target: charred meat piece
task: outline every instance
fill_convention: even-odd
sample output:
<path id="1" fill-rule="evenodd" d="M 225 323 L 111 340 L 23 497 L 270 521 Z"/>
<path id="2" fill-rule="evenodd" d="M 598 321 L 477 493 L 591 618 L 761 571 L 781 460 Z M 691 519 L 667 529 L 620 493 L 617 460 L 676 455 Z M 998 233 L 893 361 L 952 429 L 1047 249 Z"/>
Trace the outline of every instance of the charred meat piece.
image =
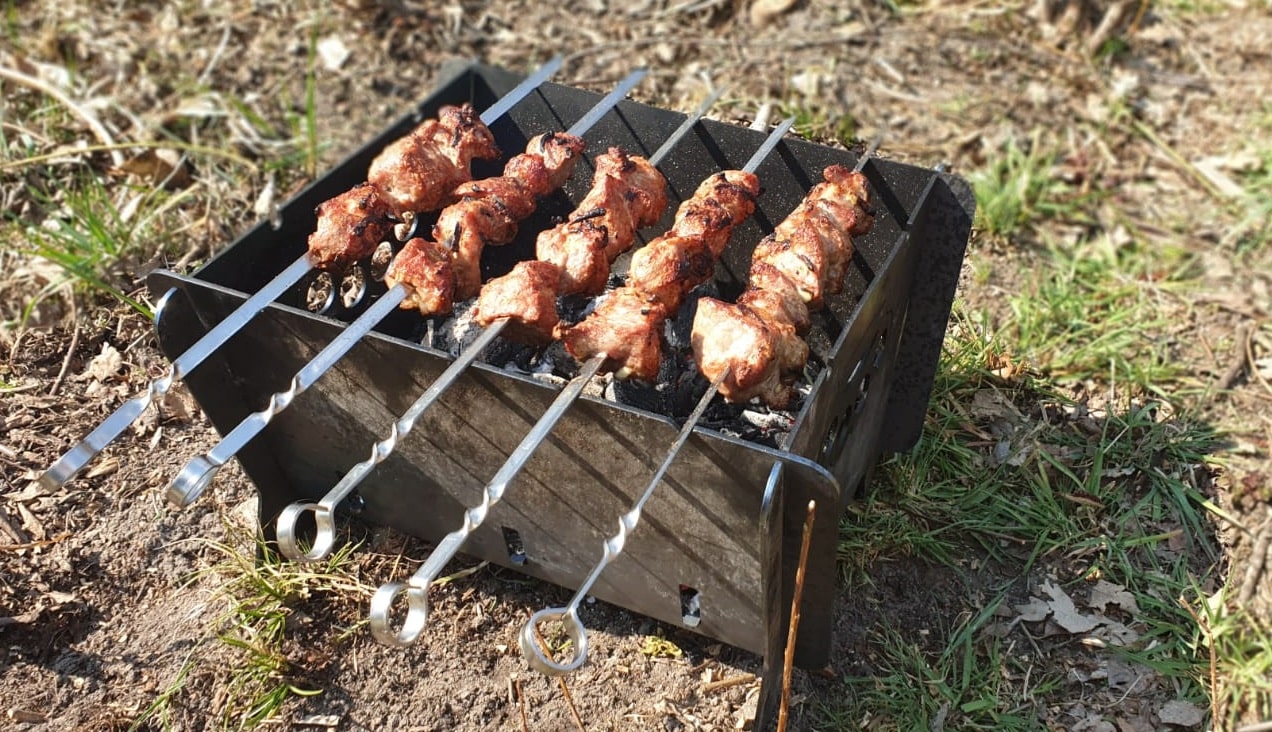
<path id="1" fill-rule="evenodd" d="M 457 201 L 442 212 L 433 231 L 434 238 L 451 248 L 456 281 L 455 294 L 460 301 L 476 296 L 481 288 L 480 256 L 485 246 L 504 244 L 515 238 L 518 223 L 534 212 L 539 198 L 560 187 L 572 172 L 584 145 L 583 139 L 562 133 L 549 133 L 530 140 L 525 153 L 519 154 L 507 163 L 502 176 L 463 184 L 455 190 Z"/>
<path id="2" fill-rule="evenodd" d="M 653 241 L 633 254 L 628 273 L 627 286 L 640 290 L 651 295 L 671 312 L 675 311 L 689 291 L 713 278 L 716 260 L 704 237 L 664 236 Z"/>
<path id="3" fill-rule="evenodd" d="M 482 289 L 477 308 L 476 322 L 486 327 L 502 317 L 512 321 L 505 337 L 540 346 L 552 340 L 557 325 L 555 303 L 557 297 L 570 294 L 599 294 L 608 279 L 611 262 L 634 243 L 636 230 L 657 221 L 667 203 L 665 179 L 646 159 L 630 156 L 615 147 L 597 157 L 592 187 L 567 221 L 539 235 L 536 245 L 536 263 L 532 270 L 520 265 L 507 275 L 491 280 Z M 516 288 L 532 286 L 542 291 L 517 293 Z M 520 314 L 514 305 L 520 298 L 526 311 Z M 557 272 L 557 281 L 550 281 L 548 271 Z"/>
<path id="4" fill-rule="evenodd" d="M 721 383 L 720 392 L 728 401 L 745 402 L 757 397 L 773 408 L 785 408 L 793 392 L 787 375 L 800 370 L 808 357 L 808 348 L 789 323 L 770 320 L 743 302 L 731 304 L 711 298 L 703 298 L 698 301 L 691 334 L 692 349 L 700 371 L 708 380 L 715 381 L 728 368 L 728 374 Z"/>
<path id="5" fill-rule="evenodd" d="M 321 269 L 341 273 L 358 260 L 370 255 L 380 243 L 388 237 L 396 220 L 393 207 L 374 185 L 363 183 L 346 192 L 320 204 L 315 211 L 318 219 L 316 230 L 308 237 L 308 252 L 310 264 Z"/>
<path id="6" fill-rule="evenodd" d="M 561 295 L 577 293 L 595 295 L 602 292 L 609 277 L 611 260 L 605 254 L 610 231 L 605 223 L 589 218 L 582 218 L 551 229 L 540 234 L 536 242 L 536 256 L 538 260 L 552 265 L 558 273 L 558 282 L 554 287 L 554 294 Z"/>
<path id="7" fill-rule="evenodd" d="M 712 252 L 712 256 L 718 259 L 723 252 L 734 227 L 752 215 L 760 192 L 759 180 L 755 174 L 734 170 L 729 170 L 712 175 L 701 183 L 691 198 L 684 201 L 677 210 L 671 233 L 679 236 L 703 238 Z"/>
<path id="8" fill-rule="evenodd" d="M 447 106 L 439 110 L 438 117 L 421 123 L 410 134 L 391 143 L 372 161 L 367 180 L 382 192 L 400 215 L 437 210 L 453 199 L 452 192 L 458 185 L 471 179 L 470 167 L 472 159 L 496 159 L 500 154 L 492 134 L 469 103 L 461 106 Z"/>
<path id="9" fill-rule="evenodd" d="M 577 360 L 583 361 L 599 354 L 605 354 L 604 370 L 614 372 L 616 378 L 630 378 L 649 381 L 656 378 L 661 358 L 661 334 L 668 313 L 652 296 L 634 289 L 624 287 L 613 291 L 602 299 L 591 316 L 561 334 L 568 352 Z"/>
<path id="10" fill-rule="evenodd" d="M 490 280 L 483 287 L 476 307 L 475 320 L 484 327 L 502 318 L 510 319 L 504 334 L 506 338 L 533 345 L 544 345 L 552 340 L 554 330 L 558 322 L 556 287 L 559 280 L 559 270 L 551 263 L 538 260 L 521 261 L 506 275 Z"/>
<path id="11" fill-rule="evenodd" d="M 792 394 L 790 384 L 802 369 L 810 353 L 807 344 L 798 336 L 809 328 L 809 312 L 823 307 L 826 296 L 842 291 L 843 281 L 854 251 L 852 236 L 867 233 L 873 224 L 864 174 L 836 165 L 825 169 L 825 180 L 812 188 L 798 207 L 753 251 L 748 288 L 734 305 L 709 298 L 700 299 L 690 336 L 699 371 L 713 381 L 729 369 L 719 391 L 728 401 L 743 402 L 758 398 L 770 407 L 785 408 Z"/>
<path id="12" fill-rule="evenodd" d="M 424 238 L 417 237 L 408 241 L 404 247 L 394 258 L 385 275 L 385 283 L 391 287 L 401 284 L 408 288 L 408 295 L 400 306 L 405 309 L 417 309 L 424 315 L 448 313 L 452 310 L 454 302 L 454 281 L 450 252 L 442 245 Z"/>
<path id="13" fill-rule="evenodd" d="M 536 258 L 555 263 L 561 271 L 560 295 L 577 294 L 599 295 L 607 280 L 612 262 L 634 244 L 636 231 L 657 221 L 667 204 L 666 182 L 662 175 L 646 159 L 628 155 L 617 147 L 597 157 L 592 187 L 566 223 L 540 235 L 536 245 Z"/>
<path id="14" fill-rule="evenodd" d="M 826 180 L 812 188 L 798 207 L 753 252 L 753 267 L 760 263 L 774 266 L 796 285 L 808 306 L 814 310 L 821 307 L 825 297 L 842 291 L 844 280 L 854 249 L 851 237 L 868 231 L 873 223 L 873 216 L 866 210 L 867 198 L 864 175 L 836 165 L 828 167 L 825 172 Z"/>
<path id="15" fill-rule="evenodd" d="M 633 255 L 626 285 L 616 290 L 584 320 L 572 328 L 563 329 L 567 348 L 576 358 L 583 359 L 600 352 L 611 356 L 604 367 L 619 363 L 616 378 L 654 379 L 661 359 L 661 335 L 666 318 L 677 310 L 688 292 L 711 278 L 715 263 L 736 226 L 752 214 L 759 194 L 759 179 L 753 174 L 740 171 L 725 171 L 711 176 L 701 183 L 692 197 L 681 204 L 669 232 L 651 242 Z M 641 339 L 626 347 L 615 337 L 605 333 L 627 334 Z M 624 348 L 621 359 L 607 348 Z M 635 324 L 640 316 L 649 321 L 638 328 Z"/>

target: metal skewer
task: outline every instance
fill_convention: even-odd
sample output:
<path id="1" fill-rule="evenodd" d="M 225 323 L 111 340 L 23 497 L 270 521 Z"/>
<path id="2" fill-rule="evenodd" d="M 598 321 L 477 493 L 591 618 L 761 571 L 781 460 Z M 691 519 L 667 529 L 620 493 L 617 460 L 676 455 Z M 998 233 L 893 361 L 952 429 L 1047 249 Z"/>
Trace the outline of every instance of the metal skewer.
<path id="1" fill-rule="evenodd" d="M 550 407 L 509 457 L 485 489 L 481 503 L 465 511 L 463 526 L 449 534 L 438 544 L 424 564 L 404 583 L 398 582 L 383 584 L 372 597 L 370 621 L 373 636 L 388 645 L 405 646 L 415 641 L 427 623 L 427 589 L 472 533 L 482 524 L 492 507 L 501 500 L 509 484 L 550 433 L 556 424 L 582 392 L 584 386 L 598 371 L 608 357 L 604 352 L 589 358 L 576 377 L 569 382 Z M 785 120 L 770 135 L 745 165 L 743 171 L 754 172 L 775 147 L 794 122 L 794 117 Z M 401 631 L 395 632 L 390 624 L 390 615 L 394 601 L 399 594 L 405 594 L 408 602 L 407 616 Z"/>
<path id="2" fill-rule="evenodd" d="M 399 444 L 412 430 L 419 419 L 473 363 L 491 342 L 502 333 L 510 321 L 504 318 L 494 322 L 452 362 L 391 427 L 389 435 L 373 445 L 370 457 L 352 467 L 332 489 L 317 502 L 305 501 L 293 503 L 284 508 L 277 519 L 277 539 L 280 550 L 287 558 L 297 561 L 320 561 L 328 555 L 334 546 L 336 537 L 334 510 L 376 467 L 390 456 Z M 656 167 L 676 146 L 718 99 L 725 89 L 720 88 L 707 97 L 647 160 Z M 314 514 L 315 535 L 308 551 L 302 547 L 297 531 L 299 519 L 307 512 Z"/>
<path id="3" fill-rule="evenodd" d="M 294 376 L 287 390 L 272 395 L 267 407 L 246 417 L 209 452 L 191 459 L 168 487 L 167 494 L 169 501 L 180 506 L 188 505 L 201 495 L 221 467 L 259 433 L 298 396 L 329 370 L 359 341 L 408 296 L 409 290 L 406 285 L 399 284 L 390 289 L 366 311 L 346 327 L 344 331 Z M 648 70 L 640 69 L 630 74 L 566 132 L 573 136 L 581 136 L 609 112 L 646 74 Z"/>
<path id="4" fill-rule="evenodd" d="M 61 456 L 38 480 L 45 490 L 55 490 L 69 481 L 142 414 L 155 398 L 166 394 L 175 382 L 181 380 L 267 306 L 302 279 L 313 267 L 307 253 L 302 255 L 240 305 L 236 309 L 172 362 L 163 376 L 151 382 L 146 391 L 121 405 L 85 438 Z M 489 108 L 480 117 L 484 124 L 489 125 L 502 116 L 555 73 L 563 64 L 563 56 L 557 56 L 546 63 Z"/>
<path id="5" fill-rule="evenodd" d="M 644 505 L 652 495 L 719 389 L 720 385 L 732 370 L 727 367 L 711 384 L 687 419 L 651 481 L 631 509 L 619 518 L 619 532 L 604 541 L 602 557 L 565 607 L 554 607 L 541 610 L 532 615 L 519 635 L 519 645 L 530 666 L 547 675 L 561 675 L 575 671 L 586 661 L 588 642 L 586 630 L 578 615 L 578 607 L 609 563 L 623 551 L 628 536 L 638 525 Z M 558 619 L 563 625 L 566 636 L 572 641 L 573 657 L 569 663 L 560 663 L 549 657 L 542 649 L 536 638 L 538 623 Z"/>
<path id="6" fill-rule="evenodd" d="M 587 632 L 578 615 L 578 607 L 606 567 L 623 551 L 627 538 L 639 523 L 644 506 L 656 489 L 722 384 L 731 374 L 731 367 L 726 367 L 712 382 L 691 413 L 651 481 L 631 509 L 619 518 L 619 532 L 604 541 L 602 557 L 565 607 L 546 608 L 535 613 L 529 619 L 519 635 L 519 645 L 529 665 L 545 675 L 558 676 L 573 672 L 585 663 L 588 650 Z M 546 654 L 537 640 L 539 623 L 555 621 L 562 623 L 564 634 L 572 641 L 573 654 L 569 662 L 558 662 Z M 881 134 L 873 138 L 853 169 L 859 173 L 872 157 L 882 138 Z"/>

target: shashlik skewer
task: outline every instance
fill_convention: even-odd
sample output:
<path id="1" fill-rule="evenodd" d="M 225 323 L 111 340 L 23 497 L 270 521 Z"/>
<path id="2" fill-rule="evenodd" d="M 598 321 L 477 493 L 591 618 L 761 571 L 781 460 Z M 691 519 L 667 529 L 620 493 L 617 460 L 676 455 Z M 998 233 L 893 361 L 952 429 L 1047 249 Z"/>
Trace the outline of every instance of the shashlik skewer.
<path id="1" fill-rule="evenodd" d="M 200 496 L 222 466 L 258 434 L 299 395 L 330 369 L 358 342 L 396 307 L 404 303 L 413 293 L 414 286 L 405 282 L 397 282 L 293 377 L 287 389 L 271 396 L 266 407 L 246 417 L 210 451 L 191 459 L 169 485 L 167 495 L 170 502 L 180 506 L 188 505 Z M 570 147 L 581 145 L 580 137 L 610 111 L 648 72 L 642 69 L 631 73 L 563 135 L 554 135 L 550 144 Z M 561 159 L 562 164 L 572 165 L 577 159 L 577 155 Z M 507 167 L 519 170 L 511 160 Z M 555 172 L 548 174 L 549 178 L 557 180 Z M 532 146 L 539 146 L 538 142 L 532 141 Z"/>
<path id="2" fill-rule="evenodd" d="M 710 373 L 711 384 L 694 408 L 652 479 L 631 509 L 619 518 L 619 531 L 604 542 L 602 557 L 566 606 L 539 610 L 531 616 L 519 635 L 519 645 L 529 665 L 543 674 L 557 676 L 573 672 L 585 664 L 588 648 L 587 632 L 578 615 L 579 605 L 605 569 L 624 549 L 627 538 L 638 526 L 644 506 L 651 497 L 712 400 L 731 377 L 732 364 Z M 823 236 L 839 248 L 840 258 L 828 266 L 829 273 L 818 277 L 819 291 L 831 294 L 841 291 L 851 253 L 850 235 L 866 234 L 871 218 L 864 207 L 867 200 L 864 177 L 858 177 L 879 142 L 877 137 L 867 149 L 851 173 L 839 166 L 825 176 L 834 183 L 814 187 L 800 207 L 778 226 L 772 239 L 781 241 L 784 233 L 803 225 L 800 220 L 810 218 L 836 230 L 822 232 Z M 552 621 L 560 622 L 567 637 L 571 639 L 573 651 L 571 659 L 562 663 L 546 654 L 537 639 L 537 625 Z M 771 319 L 780 321 L 793 330 L 796 322 L 802 323 L 801 332 L 809 327 L 807 307 L 793 317 L 785 316 L 786 309 L 793 307 L 788 293 L 764 300 L 775 314 L 779 308 L 783 315 L 770 315 Z M 844 196 L 845 192 L 834 188 L 846 184 L 851 202 L 843 207 L 818 208 L 832 196 Z M 803 292 L 811 302 L 814 290 L 800 290 L 794 283 L 784 286 L 785 290 L 796 291 L 796 300 L 803 309 Z M 776 247 L 761 244 L 752 260 L 760 264 L 766 260 L 765 251 L 773 251 Z M 752 268 L 752 292 L 771 293 L 754 281 L 756 270 Z M 733 336 L 729 330 L 722 328 L 722 339 L 729 344 Z M 771 282 L 781 275 L 778 271 L 765 271 Z M 761 295 L 752 298 L 752 302 L 761 303 Z M 843 240 L 848 242 L 848 251 L 843 251 Z"/>
<path id="3" fill-rule="evenodd" d="M 89 434 L 64 454 L 40 476 L 39 483 L 47 490 L 54 490 L 67 483 L 106 447 L 138 419 L 155 399 L 167 393 L 175 382 L 183 379 L 267 306 L 281 296 L 320 263 L 308 252 L 298 258 L 246 300 L 229 315 L 174 359 L 164 375 L 152 381 L 144 392 L 121 405 Z M 486 126 L 502 116 L 555 73 L 563 63 L 563 57 L 557 56 L 542 66 L 483 113 L 480 118 L 481 124 Z M 456 153 L 441 154 L 452 166 L 464 162 L 464 173 L 468 174 L 466 162 Z M 454 179 L 456 172 L 450 172 L 446 180 Z M 454 138 L 455 143 L 463 142 L 464 136 Z M 424 146 L 430 156 L 436 152 Z M 430 203 L 424 199 L 420 205 Z"/>
<path id="4" fill-rule="evenodd" d="M 336 542 L 334 510 L 375 467 L 386 459 L 412 430 L 416 422 L 467 369 L 494 339 L 515 321 L 538 323 L 546 319 L 541 314 L 522 311 L 482 324 L 487 326 L 480 336 L 459 355 L 394 424 L 388 436 L 373 445 L 370 458 L 352 467 L 332 489 L 317 502 L 302 501 L 288 505 L 279 515 L 276 526 L 279 547 L 284 556 L 296 561 L 320 561 L 329 554 Z M 631 246 L 638 223 L 653 223 L 666 205 L 665 182 L 655 168 L 696 124 L 720 95 L 722 90 L 710 95 L 646 161 L 635 160 L 617 150 L 598 156 L 592 191 L 622 193 L 622 200 L 610 202 L 611 208 L 622 208 L 617 216 L 626 222 L 626 229 L 607 228 L 602 248 L 620 251 Z M 567 288 L 565 271 L 551 262 L 531 261 L 546 265 L 548 279 L 542 289 L 553 298 L 536 310 L 551 310 L 551 321 L 555 323 L 556 295 Z M 589 214 L 596 210 L 595 198 L 590 191 L 580 203 L 570 220 L 539 235 L 539 241 L 559 238 L 558 232 L 569 232 L 580 213 Z M 297 532 L 298 520 L 307 512 L 313 512 L 315 534 L 309 550 L 302 549 Z M 487 290 L 501 287 L 499 281 L 505 276 L 485 283 L 480 302 L 486 302 Z M 643 207 L 633 215 L 625 210 L 633 201 L 640 201 Z M 520 296 L 543 302 L 542 294 L 519 291 Z M 611 240 L 622 240 L 625 244 L 615 243 Z"/>
<path id="5" fill-rule="evenodd" d="M 428 612 L 427 597 L 428 588 L 473 532 L 484 522 L 490 511 L 503 497 L 512 480 L 521 470 L 572 404 L 577 400 L 588 381 L 597 374 L 608 359 L 603 352 L 588 360 L 583 366 L 579 374 L 566 385 L 549 408 L 513 452 L 484 490 L 481 503 L 465 510 L 462 526 L 442 539 L 422 566 L 406 581 L 383 584 L 372 597 L 370 620 L 373 635 L 380 641 L 390 645 L 404 646 L 414 642 L 427 623 Z M 792 117 L 777 128 L 744 166 L 741 173 L 751 175 L 776 146 L 794 121 Z M 391 625 L 390 615 L 396 598 L 404 593 L 409 604 L 403 627 L 395 631 Z M 682 205 L 679 212 L 694 210 L 691 206 Z"/>
<path id="6" fill-rule="evenodd" d="M 619 531 L 604 541 L 602 556 L 566 606 L 546 608 L 533 613 L 518 636 L 521 652 L 531 667 L 547 675 L 562 675 L 578 670 L 586 660 L 589 645 L 586 629 L 578 615 L 578 608 L 606 567 L 623 551 L 628 537 L 638 525 L 644 506 L 652 495 L 677 455 L 693 431 L 720 386 L 718 381 L 713 383 L 699 400 L 670 447 L 666 457 L 641 495 L 630 510 L 619 518 Z M 555 620 L 562 624 L 564 633 L 572 642 L 572 659 L 567 662 L 559 662 L 546 654 L 538 641 L 537 625 Z"/>
<path id="7" fill-rule="evenodd" d="M 873 151 L 868 149 L 853 171 L 837 164 L 825 168 L 823 181 L 812 188 L 801 203 L 753 252 L 748 288 L 733 304 L 709 297 L 699 300 L 690 337 L 699 372 L 712 381 L 721 380 L 720 393 L 731 402 L 745 402 L 756 397 L 772 408 L 785 408 L 793 390 L 788 382 L 803 369 L 810 351 L 802 336 L 809 326 L 809 312 L 823 308 L 825 297 L 842 291 L 844 278 L 854 250 L 852 238 L 868 232 L 873 223 L 866 180 L 860 169 Z"/>

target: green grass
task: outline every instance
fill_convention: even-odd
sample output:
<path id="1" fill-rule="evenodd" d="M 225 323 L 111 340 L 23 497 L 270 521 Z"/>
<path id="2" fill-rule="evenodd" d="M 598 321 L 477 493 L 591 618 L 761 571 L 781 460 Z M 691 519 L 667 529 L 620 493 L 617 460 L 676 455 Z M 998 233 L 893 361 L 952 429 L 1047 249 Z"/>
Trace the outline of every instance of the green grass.
<path id="1" fill-rule="evenodd" d="M 311 565 L 284 561 L 260 543 L 251 544 L 255 551 L 244 551 L 233 544 L 208 541 L 207 545 L 221 560 L 191 580 L 211 579 L 216 582 L 216 594 L 227 606 L 214 625 L 214 632 L 192 651 L 191 660 L 197 656 L 200 673 L 214 675 L 225 688 L 225 696 L 217 725 L 224 730 L 251 730 L 277 719 L 289 702 L 323 693 L 323 689 L 292 656 L 299 650 L 294 638 L 294 619 L 298 610 L 326 600 L 338 605 L 356 605 L 360 612 L 372 589 L 358 580 L 353 558 L 357 545 L 342 545 L 325 561 Z M 185 680 L 191 671 L 189 659 L 174 679 L 133 723 L 134 730 L 157 724 L 166 729 L 174 708 L 185 702 Z M 338 634 L 342 638 L 366 622 L 359 619 Z M 339 618 L 327 617 L 327 628 Z"/>
<path id="2" fill-rule="evenodd" d="M 1054 171 L 1058 152 L 1044 142 L 1040 134 L 1036 132 L 1023 146 L 1013 138 L 1009 139 L 984 167 L 971 173 L 970 177 L 977 203 L 975 226 L 991 238 L 1005 239 L 1027 231 L 1044 220 L 1063 220 L 1078 216 L 1086 200 L 1071 189 Z"/>
<path id="3" fill-rule="evenodd" d="M 1129 385 L 1090 410 L 1056 392 L 1051 381 L 1026 372 L 1004 379 L 997 371 L 1007 361 L 1010 337 L 987 331 L 961 314 L 952 328 L 922 438 L 914 449 L 883 464 L 876 496 L 850 512 L 841 526 L 840 558 L 849 582 L 865 588 L 873 565 L 902 560 L 946 567 L 948 573 L 971 583 L 972 567 L 989 568 L 989 604 L 946 609 L 943 618 L 964 617 L 921 645 L 890 630 L 876 631 L 873 675 L 845 683 L 843 700 L 818 709 L 819 730 L 854 729 L 866 719 L 884 729 L 928 729 L 938 717 L 951 729 L 1038 729 L 1050 694 L 1057 703 L 1073 698 L 1073 685 L 1060 677 L 1030 678 L 1025 692 L 1026 664 L 1006 645 L 1023 639 L 984 632 L 996 620 L 992 609 L 1027 600 L 1023 578 L 1054 577 L 1076 599 L 1098 578 L 1125 587 L 1136 600 L 1141 613 L 1125 620 L 1139 636 L 1132 644 L 1098 651 L 1100 659 L 1116 658 L 1151 668 L 1184 699 L 1202 700 L 1206 688 L 1200 682 L 1207 658 L 1196 648 L 1197 625 L 1177 598 L 1191 597 L 1202 579 L 1217 573 L 1219 558 L 1208 519 L 1220 512 L 1193 481 L 1205 473 L 1220 440 L 1207 425 Z M 1122 383 L 1115 375 L 1105 374 L 1105 382 Z"/>

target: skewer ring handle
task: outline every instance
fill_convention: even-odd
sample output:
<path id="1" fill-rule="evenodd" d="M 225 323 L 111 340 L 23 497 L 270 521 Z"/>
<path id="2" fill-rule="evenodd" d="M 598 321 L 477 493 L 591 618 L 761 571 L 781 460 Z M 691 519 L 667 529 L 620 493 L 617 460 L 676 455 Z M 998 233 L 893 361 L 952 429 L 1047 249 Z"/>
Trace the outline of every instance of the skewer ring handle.
<path id="1" fill-rule="evenodd" d="M 372 597 L 370 613 L 370 626 L 374 637 L 380 642 L 390 646 L 401 647 L 408 647 L 416 641 L 426 626 L 428 618 L 427 588 L 412 584 L 396 582 L 381 585 Z M 405 594 L 408 602 L 408 611 L 400 630 L 393 629 L 391 616 L 394 602 L 400 594 Z"/>
<path id="2" fill-rule="evenodd" d="M 553 607 L 540 610 L 532 615 L 519 634 L 519 646 L 530 667 L 548 676 L 562 676 L 578 670 L 586 661 L 588 649 L 588 635 L 574 607 Z M 573 655 L 570 661 L 566 663 L 559 662 L 548 656 L 543 650 L 537 638 L 536 629 L 539 623 L 558 619 L 563 625 L 566 636 L 572 641 Z"/>
<path id="3" fill-rule="evenodd" d="M 185 507 L 196 501 L 211 483 L 221 465 L 209 460 L 206 456 L 200 455 L 190 460 L 169 486 L 166 493 L 168 501 L 180 507 Z"/>
<path id="4" fill-rule="evenodd" d="M 300 562 L 314 562 L 324 560 L 334 548 L 336 538 L 334 513 L 329 507 L 320 503 L 305 501 L 300 501 L 287 505 L 278 517 L 276 527 L 277 541 L 281 552 L 290 560 Z M 297 533 L 298 520 L 307 512 L 312 513 L 316 525 L 315 532 L 309 551 L 303 551 Z"/>

